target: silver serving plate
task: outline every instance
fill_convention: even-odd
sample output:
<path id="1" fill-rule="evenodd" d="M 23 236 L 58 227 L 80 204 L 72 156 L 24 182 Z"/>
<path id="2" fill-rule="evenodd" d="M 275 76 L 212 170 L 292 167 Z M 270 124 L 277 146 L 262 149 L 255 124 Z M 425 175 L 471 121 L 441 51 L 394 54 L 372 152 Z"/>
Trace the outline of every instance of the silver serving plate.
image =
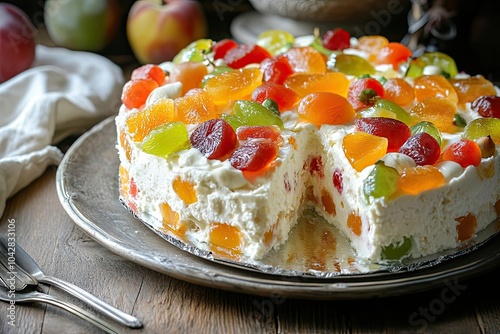
<path id="1" fill-rule="evenodd" d="M 119 201 L 118 180 L 118 169 L 119 163 L 116 147 L 116 132 L 113 116 L 101 123 L 79 138 L 67 152 L 57 172 L 57 191 L 62 205 L 74 222 L 99 243 L 111 251 L 133 262 L 176 278 L 204 286 L 259 295 L 314 299 L 355 299 L 391 296 L 422 291 L 443 285 L 446 281 L 469 278 L 487 272 L 500 264 L 500 239 L 497 235 L 499 222 L 494 222 L 477 236 L 472 244 L 428 257 L 407 262 L 380 265 L 358 262 L 353 266 L 353 261 L 336 261 L 320 268 L 310 265 L 310 261 L 304 261 L 304 255 L 299 256 L 300 261 L 287 261 L 290 250 L 297 247 L 284 247 L 257 263 L 243 263 L 221 259 L 208 252 L 182 242 L 154 229 L 150 225 L 135 218 Z M 305 215 L 308 224 L 313 220 L 321 227 L 322 222 L 311 216 Z M 337 256 L 353 258 L 348 249 Z M 346 243 L 337 235 L 337 243 Z"/>

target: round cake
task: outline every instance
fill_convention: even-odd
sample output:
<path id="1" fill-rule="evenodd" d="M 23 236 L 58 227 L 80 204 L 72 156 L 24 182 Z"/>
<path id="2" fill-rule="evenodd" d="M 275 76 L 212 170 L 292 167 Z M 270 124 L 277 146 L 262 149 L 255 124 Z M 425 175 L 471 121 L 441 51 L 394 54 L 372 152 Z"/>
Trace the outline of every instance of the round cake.
<path id="1" fill-rule="evenodd" d="M 410 50 L 381 36 L 352 37 L 345 30 L 335 29 L 321 35 L 296 37 L 279 30 L 266 31 L 252 44 L 242 44 L 230 39 L 215 42 L 208 39 L 198 40 L 181 51 L 170 63 L 144 65 L 135 70 L 123 89 L 122 104 L 116 122 L 118 139 L 120 200 L 140 219 L 157 231 L 220 257 L 251 264 L 262 259 L 271 251 L 283 245 L 305 208 L 312 208 L 346 237 L 359 258 L 378 263 L 420 257 L 473 243 L 476 234 L 498 219 L 500 212 L 500 98 L 494 85 L 480 75 L 472 76 L 459 72 L 452 58 L 440 52 L 427 53 L 414 59 Z M 312 244 L 329 244 L 328 236 L 317 236 Z"/>

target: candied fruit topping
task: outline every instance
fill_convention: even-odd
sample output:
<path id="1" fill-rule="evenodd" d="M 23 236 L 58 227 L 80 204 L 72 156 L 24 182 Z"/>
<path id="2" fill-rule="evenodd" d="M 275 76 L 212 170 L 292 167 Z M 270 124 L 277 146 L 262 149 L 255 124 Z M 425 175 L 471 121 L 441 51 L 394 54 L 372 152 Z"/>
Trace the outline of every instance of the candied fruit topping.
<path id="1" fill-rule="evenodd" d="M 397 152 L 399 149 L 411 135 L 410 128 L 404 123 L 398 120 L 389 118 L 379 117 L 369 117 L 365 118 L 359 118 L 355 120 L 356 129 L 380 137 L 384 137 L 388 139 L 388 145 L 387 152 Z"/>
<path id="2" fill-rule="evenodd" d="M 274 29 L 276 30 L 267 30 L 261 33 L 257 38 L 257 45 L 258 45 L 264 48 L 273 55 L 281 54 L 285 52 L 292 47 L 295 40 L 294 36 L 291 33 L 281 30 Z"/>
<path id="3" fill-rule="evenodd" d="M 323 35 L 321 41 L 323 46 L 328 49 L 333 51 L 342 50 L 346 49 L 350 47 L 350 39 L 351 37 L 349 32 L 340 28 L 336 28 L 332 30 L 327 30 Z"/>
<path id="4" fill-rule="evenodd" d="M 279 84 L 283 84 L 287 78 L 293 74 L 294 72 L 287 58 L 282 55 L 280 55 L 270 58 L 268 58 L 261 62 L 261 69 L 263 73 L 263 82 L 271 82 Z"/>
<path id="5" fill-rule="evenodd" d="M 347 97 L 349 85 L 350 84 L 348 79 L 344 73 L 336 72 L 328 72 L 326 73 L 319 73 L 315 74 L 305 73 L 299 73 L 291 76 L 284 81 L 284 86 L 292 90 L 301 97 L 303 97 L 311 93 L 324 92 L 336 93 L 344 97 Z"/>
<path id="6" fill-rule="evenodd" d="M 230 49 L 235 48 L 238 44 L 238 43 L 231 39 L 222 39 L 214 44 L 212 48 L 212 50 L 214 53 L 214 60 L 221 59 L 223 59 L 226 54 Z"/>
<path id="7" fill-rule="evenodd" d="M 348 89 L 348 94 L 347 98 L 356 111 L 358 111 L 374 104 L 378 98 L 384 98 L 384 89 L 382 84 L 378 80 L 371 78 L 361 78 L 353 81 L 350 85 Z"/>
<path id="8" fill-rule="evenodd" d="M 205 58 L 205 54 L 210 53 L 213 43 L 212 39 L 199 39 L 192 42 L 179 52 L 173 59 L 173 63 L 177 64 L 185 62 L 202 62 Z"/>
<path id="9" fill-rule="evenodd" d="M 500 118 L 500 96 L 492 95 L 486 96 L 481 96 L 474 100 L 471 105 L 471 109 L 476 112 L 481 116 L 487 118 Z"/>
<path id="10" fill-rule="evenodd" d="M 411 110 L 412 114 L 419 119 L 428 121 L 434 124 L 442 132 L 454 133 L 458 131 L 458 127 L 454 123 L 454 118 L 457 111 L 456 103 L 455 105 L 450 101 L 446 99 L 434 97 L 430 97 L 415 105 Z"/>
<path id="11" fill-rule="evenodd" d="M 262 104 L 266 99 L 271 99 L 277 103 L 279 111 L 282 112 L 289 110 L 296 104 L 300 97 L 292 90 L 282 85 L 275 83 L 270 82 L 266 82 L 259 86 L 253 91 L 252 96 L 252 100 Z"/>
<path id="12" fill-rule="evenodd" d="M 421 56 L 411 61 L 410 66 L 407 73 L 407 76 L 412 77 L 418 77 L 422 75 L 425 67 L 430 65 L 436 66 L 441 70 L 441 74 L 452 78 L 456 76 L 458 72 L 455 61 L 449 56 L 441 52 L 428 52 L 430 53 L 425 53 Z"/>
<path id="13" fill-rule="evenodd" d="M 398 152 L 408 156 L 414 160 L 416 164 L 420 166 L 427 165 L 432 165 L 437 162 L 440 156 L 440 147 L 438 143 L 434 137 L 425 132 L 421 132 L 411 136 L 401 147 Z"/>
<path id="14" fill-rule="evenodd" d="M 126 123 L 131 139 L 135 142 L 140 142 L 155 128 L 168 122 L 176 121 L 176 118 L 174 104 L 173 100 L 166 98 L 161 98 L 142 110 L 127 117 Z"/>
<path id="15" fill-rule="evenodd" d="M 460 243 L 461 242 L 471 239 L 474 235 L 476 231 L 477 227 L 477 220 L 475 216 L 471 213 L 469 212 L 467 215 L 459 217 L 455 219 L 458 223 L 456 228 L 457 232 L 457 239 Z"/>
<path id="16" fill-rule="evenodd" d="M 204 78 L 208 73 L 207 67 L 201 62 L 185 62 L 175 65 L 175 66 L 170 74 L 169 82 L 178 82 L 182 83 L 182 90 L 181 95 L 185 95 L 188 91 L 194 88 L 200 88 L 202 82 Z"/>
<path id="17" fill-rule="evenodd" d="M 448 160 L 456 162 L 461 165 L 462 168 L 465 168 L 471 165 L 476 166 L 480 164 L 482 156 L 481 150 L 476 142 L 471 140 L 466 139 L 462 139 L 452 144 L 444 150 L 441 159 L 444 160 Z"/>
<path id="18" fill-rule="evenodd" d="M 303 119 L 316 125 L 327 124 L 335 125 L 336 124 L 345 124 L 354 118 L 355 111 L 346 99 L 340 95 L 334 93 L 324 92 L 319 92 L 317 93 L 311 93 L 300 100 L 297 110 L 298 115 Z"/>
<path id="19" fill-rule="evenodd" d="M 254 172 L 259 171 L 267 167 L 270 163 L 274 161 L 277 156 L 279 147 L 278 145 L 269 139 L 264 138 L 262 139 L 252 139 L 243 143 L 235 150 L 234 150 L 229 159 L 231 165 L 235 168 L 243 171 Z"/>
<path id="20" fill-rule="evenodd" d="M 236 227 L 228 224 L 220 223 L 214 223 L 210 229 L 209 235 L 210 247 L 211 251 L 220 255 L 225 255 L 231 257 L 241 254 L 241 234 L 240 229 Z"/>
<path id="21" fill-rule="evenodd" d="M 407 105 L 413 102 L 415 98 L 415 94 L 414 89 L 408 82 L 403 79 L 399 78 L 389 78 L 383 85 L 385 91 L 384 98 L 397 104 L 403 106 Z"/>
<path id="22" fill-rule="evenodd" d="M 190 144 L 186 127 L 184 123 L 180 122 L 169 122 L 156 128 L 149 133 L 144 139 L 141 144 L 142 150 L 146 153 L 166 158 L 172 154 L 182 150 L 190 148 Z"/>
<path id="23" fill-rule="evenodd" d="M 400 65 L 407 62 L 407 60 L 411 57 L 412 53 L 410 49 L 400 43 L 395 42 L 391 42 L 380 49 L 377 55 L 376 62 L 379 64 L 391 64 L 394 70 L 398 70 Z"/>
<path id="24" fill-rule="evenodd" d="M 414 125 L 410 128 L 412 136 L 413 135 L 424 132 L 432 136 L 438 142 L 439 146 L 441 146 L 442 140 L 441 132 L 439 130 L 435 125 L 430 122 L 426 121 L 422 121 Z"/>
<path id="25" fill-rule="evenodd" d="M 187 94 L 181 97 L 177 98 L 174 102 L 177 119 L 187 124 L 198 124 L 217 117 L 217 108 L 208 93 L 200 88 L 196 88 L 187 92 Z"/>
<path id="26" fill-rule="evenodd" d="M 491 138 L 497 145 L 500 144 L 500 119 L 496 118 L 480 118 L 474 120 L 467 125 L 464 130 L 463 136 L 468 139 L 475 140 L 484 137 L 490 136 Z"/>
<path id="27" fill-rule="evenodd" d="M 144 105 L 149 95 L 154 89 L 158 87 L 157 82 L 151 79 L 135 79 L 127 82 L 124 86 L 122 91 L 121 100 L 127 109 L 139 108 Z"/>
<path id="28" fill-rule="evenodd" d="M 310 73 L 322 73 L 326 72 L 326 62 L 324 57 L 321 53 L 314 49 L 310 47 L 294 47 L 289 50 L 283 54 L 287 59 L 292 68 L 295 73 L 303 72 Z"/>
<path id="29" fill-rule="evenodd" d="M 398 171 L 394 168 L 385 165 L 385 163 L 380 159 L 375 165 L 375 166 L 363 183 L 363 192 L 366 200 L 370 202 L 372 198 L 384 198 L 388 199 L 392 194 L 396 192 L 397 188 L 399 175 Z"/>
<path id="30" fill-rule="evenodd" d="M 276 143 L 281 144 L 283 140 L 280 129 L 276 126 L 241 126 L 237 128 L 236 132 L 238 140 L 243 140 L 259 138 L 266 138 L 271 140 Z"/>
<path id="31" fill-rule="evenodd" d="M 187 205 L 193 204 L 198 201 L 197 194 L 195 188 L 195 184 L 189 181 L 182 179 L 179 175 L 173 180 L 172 185 L 174 191 L 183 202 Z"/>
<path id="32" fill-rule="evenodd" d="M 363 132 L 355 132 L 345 136 L 343 139 L 342 146 L 344 153 L 351 165 L 356 171 L 360 172 L 365 168 L 372 165 L 384 156 L 387 152 L 388 142 L 387 138 L 380 137 Z"/>
<path id="33" fill-rule="evenodd" d="M 225 63 L 230 67 L 235 69 L 239 69 L 244 67 L 250 64 L 257 63 L 261 63 L 263 60 L 271 57 L 271 54 L 267 50 L 260 46 L 255 44 L 240 44 L 235 47 L 228 50 L 223 58 Z"/>
<path id="34" fill-rule="evenodd" d="M 464 78 L 456 79 L 458 78 L 450 79 L 452 85 L 455 89 L 459 99 L 459 106 L 464 107 L 466 103 L 473 102 L 477 98 L 481 96 L 496 95 L 496 91 L 494 85 L 488 80 L 486 80 L 482 75 L 472 76 L 473 77 Z"/>
<path id="35" fill-rule="evenodd" d="M 246 125 L 251 126 L 258 125 L 267 126 L 276 125 L 281 129 L 285 128 L 284 127 L 283 121 L 280 116 L 271 110 L 267 108 L 261 104 L 256 102 L 245 100 L 239 100 L 234 103 L 233 107 L 233 111 L 234 117 L 236 117 L 242 125 Z"/>
<path id="36" fill-rule="evenodd" d="M 455 105 L 458 103 L 458 96 L 454 88 L 450 83 L 444 76 L 440 75 L 427 75 L 416 78 L 414 82 L 414 89 L 416 100 L 419 102 L 421 102 L 428 98 L 434 97 L 447 99 L 448 100 Z"/>
<path id="37" fill-rule="evenodd" d="M 404 170 L 401 174 L 398 180 L 397 184 L 399 189 L 406 193 L 413 194 L 418 194 L 424 191 L 442 186 L 445 181 L 443 174 L 436 167 L 429 165 L 424 166 L 418 166 L 406 168 Z"/>
<path id="38" fill-rule="evenodd" d="M 389 42 L 386 37 L 380 36 L 363 36 L 358 39 L 358 43 L 356 46 L 356 48 L 365 52 L 369 55 L 368 60 L 372 62 L 376 60 L 377 56 L 381 50 L 389 44 Z"/>
<path id="39" fill-rule="evenodd" d="M 207 80 L 203 88 L 207 92 L 208 92 L 216 105 L 224 104 L 232 100 L 236 100 L 245 98 L 250 95 L 258 86 L 262 84 L 262 73 L 260 69 L 256 68 L 247 68 L 237 71 L 229 71 L 222 73 Z"/>
<path id="40" fill-rule="evenodd" d="M 134 70 L 131 75 L 131 80 L 140 79 L 150 79 L 155 81 L 158 85 L 162 85 L 165 81 L 166 74 L 165 73 L 158 65 L 152 64 L 146 64 Z"/>
<path id="41" fill-rule="evenodd" d="M 212 119 L 201 124 L 190 134 L 190 142 L 192 147 L 196 148 L 205 156 L 209 159 L 220 159 L 231 153 L 237 147 L 237 139 L 236 134 L 232 127 L 227 122 L 222 119 Z"/>
<path id="42" fill-rule="evenodd" d="M 327 64 L 329 70 L 341 72 L 347 75 L 350 75 L 358 77 L 359 76 L 368 74 L 369 75 L 375 74 L 375 68 L 365 59 L 355 55 L 342 54 L 338 54 L 332 53 L 329 57 Z"/>

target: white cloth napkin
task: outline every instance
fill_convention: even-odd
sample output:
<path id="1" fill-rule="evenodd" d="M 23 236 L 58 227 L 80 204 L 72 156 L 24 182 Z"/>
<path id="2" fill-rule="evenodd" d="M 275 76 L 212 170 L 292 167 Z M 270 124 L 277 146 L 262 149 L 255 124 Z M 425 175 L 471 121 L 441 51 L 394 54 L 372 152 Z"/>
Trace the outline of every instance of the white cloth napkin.
<path id="1" fill-rule="evenodd" d="M 96 54 L 38 45 L 36 51 L 36 60 L 31 68 L 0 85 L 0 218 L 4 212 L 6 200 L 41 175 L 49 165 L 58 165 L 63 154 L 54 145 L 69 135 L 82 133 L 98 122 L 118 111 L 122 86 L 124 81 L 121 69 L 109 60 Z"/>

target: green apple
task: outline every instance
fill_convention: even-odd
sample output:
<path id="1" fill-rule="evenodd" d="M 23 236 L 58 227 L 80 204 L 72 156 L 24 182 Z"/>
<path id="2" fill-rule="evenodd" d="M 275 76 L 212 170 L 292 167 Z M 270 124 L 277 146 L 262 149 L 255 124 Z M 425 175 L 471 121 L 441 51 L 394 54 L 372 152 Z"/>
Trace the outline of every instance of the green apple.
<path id="1" fill-rule="evenodd" d="M 56 45 L 75 50 L 100 51 L 113 39 L 117 32 L 119 24 L 120 5 L 117 0 L 47 0 L 45 4 L 44 13 L 45 22 L 49 35 Z"/>

